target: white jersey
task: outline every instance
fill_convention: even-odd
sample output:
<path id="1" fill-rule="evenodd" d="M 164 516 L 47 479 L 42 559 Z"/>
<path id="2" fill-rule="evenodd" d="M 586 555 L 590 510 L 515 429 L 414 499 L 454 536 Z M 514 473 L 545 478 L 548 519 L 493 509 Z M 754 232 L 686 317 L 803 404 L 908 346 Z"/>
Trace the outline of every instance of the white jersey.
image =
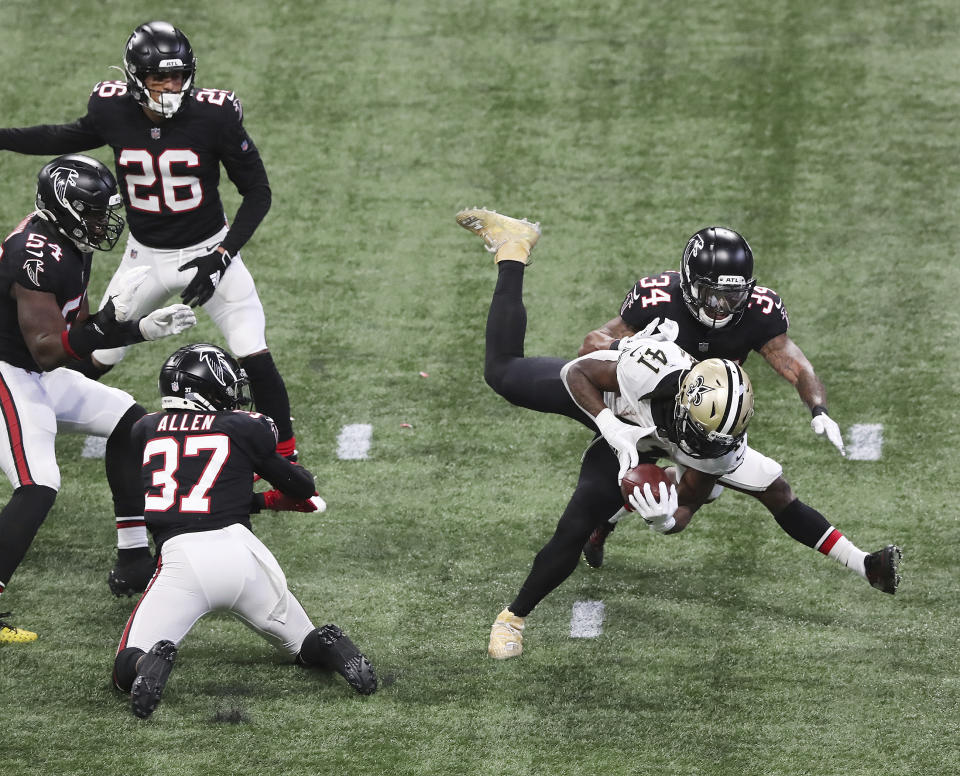
<path id="1" fill-rule="evenodd" d="M 668 459 L 684 468 L 691 468 L 709 475 L 721 477 L 721 481 L 750 490 L 764 490 L 782 471 L 778 464 L 748 447 L 745 436 L 734 450 L 718 458 L 697 458 L 686 453 L 666 435 L 666 429 L 658 429 L 652 413 L 650 396 L 666 376 L 677 371 L 690 369 L 697 361 L 675 343 L 655 338 L 632 340 L 629 347 L 621 351 L 597 351 L 581 357 L 607 361 L 617 360 L 618 392 L 604 392 L 603 402 L 619 419 L 645 429 L 648 433 L 636 444 L 639 454 L 652 453 Z"/>

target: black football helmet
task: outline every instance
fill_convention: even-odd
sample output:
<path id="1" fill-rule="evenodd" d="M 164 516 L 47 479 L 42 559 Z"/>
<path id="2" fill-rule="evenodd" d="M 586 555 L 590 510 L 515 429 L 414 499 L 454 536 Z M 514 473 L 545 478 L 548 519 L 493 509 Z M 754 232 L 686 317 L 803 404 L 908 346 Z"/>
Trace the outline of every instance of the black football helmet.
<path id="1" fill-rule="evenodd" d="M 45 165 L 38 174 L 36 207 L 41 216 L 50 221 L 82 250 L 111 250 L 123 232 L 124 220 L 118 213 L 123 205 L 114 176 L 107 167 L 97 160 L 83 155 L 72 154 L 58 157 Z"/>
<path id="2" fill-rule="evenodd" d="M 737 232 L 721 227 L 709 227 L 700 230 L 689 239 L 683 254 L 681 269 L 681 288 L 684 300 L 693 315 L 703 324 L 711 328 L 720 328 L 739 320 L 748 303 L 756 281 L 753 275 L 753 254 L 746 240 Z"/>
<path id="3" fill-rule="evenodd" d="M 196 58 L 186 36 L 177 28 L 167 22 L 155 21 L 140 25 L 135 29 L 126 43 L 124 55 L 124 71 L 127 77 L 127 85 L 129 92 L 139 104 L 166 118 L 171 118 L 184 106 L 184 99 L 192 89 L 196 71 Z M 173 73 L 182 73 L 183 77 L 181 91 L 162 94 L 160 102 L 155 101 L 146 87 L 145 78 L 149 75 L 159 76 Z"/>
<path id="4" fill-rule="evenodd" d="M 248 377 L 235 358 L 217 346 L 209 344 L 192 344 L 180 348 L 169 357 L 161 368 L 158 382 L 162 409 L 183 409 L 202 412 L 235 410 L 251 404 Z"/>

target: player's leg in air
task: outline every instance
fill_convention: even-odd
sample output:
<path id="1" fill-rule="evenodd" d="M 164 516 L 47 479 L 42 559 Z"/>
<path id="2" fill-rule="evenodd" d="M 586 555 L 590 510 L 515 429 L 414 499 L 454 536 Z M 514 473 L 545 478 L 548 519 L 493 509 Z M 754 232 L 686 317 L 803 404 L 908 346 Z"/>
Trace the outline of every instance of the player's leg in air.
<path id="1" fill-rule="evenodd" d="M 524 357 L 524 344 L 527 321 L 523 298 L 523 284 L 525 269 L 531 263 L 530 255 L 540 236 L 540 225 L 482 209 L 467 209 L 459 212 L 456 217 L 458 224 L 482 238 L 488 251 L 494 253 L 498 276 L 486 323 L 485 380 L 493 390 L 513 404 L 542 412 L 565 415 L 596 431 L 594 424 L 572 400 L 560 377 L 560 369 L 570 359 L 547 357 Z"/>

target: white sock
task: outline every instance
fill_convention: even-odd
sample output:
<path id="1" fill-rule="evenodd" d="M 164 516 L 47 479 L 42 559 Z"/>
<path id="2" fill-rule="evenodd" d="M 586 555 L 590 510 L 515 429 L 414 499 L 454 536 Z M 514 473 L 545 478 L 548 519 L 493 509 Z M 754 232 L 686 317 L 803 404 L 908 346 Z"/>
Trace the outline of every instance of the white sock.
<path id="1" fill-rule="evenodd" d="M 823 535 L 817 544 L 816 549 L 856 572 L 866 579 L 864 560 L 867 554 L 858 548 L 838 530 L 832 527 Z"/>
<path id="2" fill-rule="evenodd" d="M 123 517 L 116 517 L 117 535 L 117 545 L 118 549 L 130 549 L 142 547 L 149 547 L 145 521 L 143 516 Z"/>

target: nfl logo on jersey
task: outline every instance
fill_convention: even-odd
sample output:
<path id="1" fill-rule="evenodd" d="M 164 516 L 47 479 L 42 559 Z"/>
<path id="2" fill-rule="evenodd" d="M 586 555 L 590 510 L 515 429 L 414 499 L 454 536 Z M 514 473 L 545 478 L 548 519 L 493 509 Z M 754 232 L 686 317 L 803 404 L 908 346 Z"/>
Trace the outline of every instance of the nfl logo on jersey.
<path id="1" fill-rule="evenodd" d="M 155 127 L 150 129 L 150 133 L 151 139 L 155 140 L 159 140 L 161 136 L 161 131 L 159 127 Z"/>

